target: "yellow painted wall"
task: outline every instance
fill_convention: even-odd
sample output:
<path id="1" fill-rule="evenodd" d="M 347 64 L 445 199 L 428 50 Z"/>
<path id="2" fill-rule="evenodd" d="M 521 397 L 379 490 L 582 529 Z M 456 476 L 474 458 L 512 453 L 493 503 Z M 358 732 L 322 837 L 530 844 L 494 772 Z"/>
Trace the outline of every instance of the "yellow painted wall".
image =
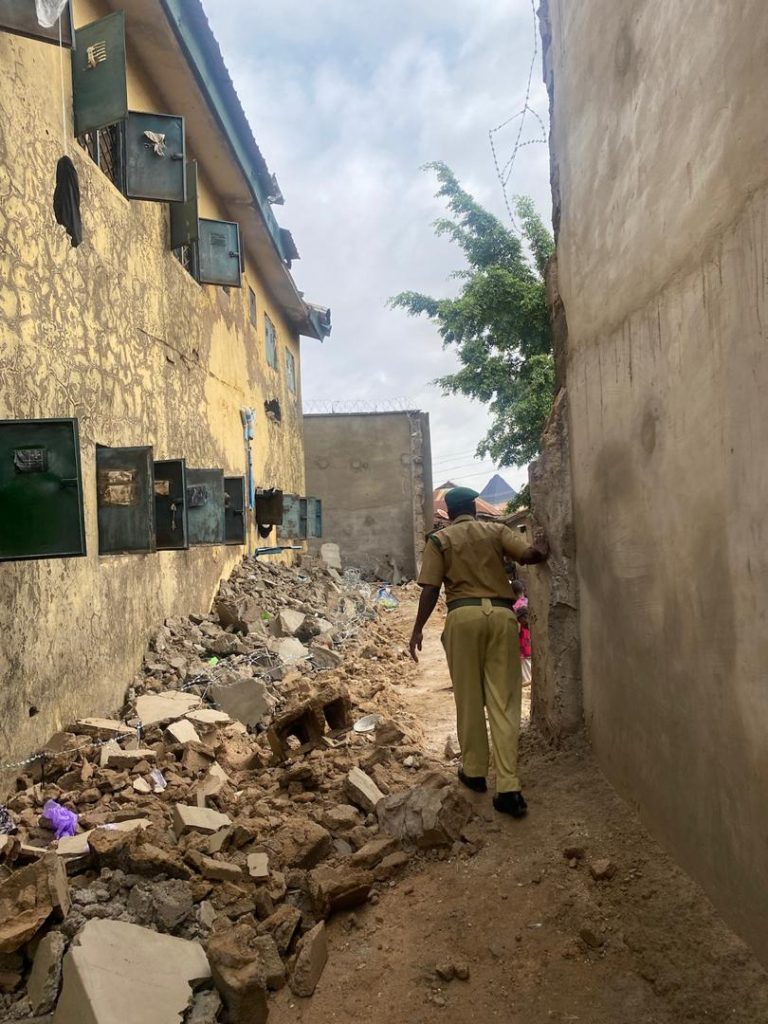
<path id="1" fill-rule="evenodd" d="M 52 205 L 56 163 L 63 150 L 59 50 L 54 46 L 0 32 L 0 283 L 0 418 L 78 417 L 80 428 L 88 556 L 84 558 L 0 563 L 0 762 L 32 749 L 77 716 L 115 710 L 141 661 L 150 628 L 168 616 L 207 609 L 221 577 L 232 569 L 245 550 L 240 547 L 197 547 L 184 552 L 98 557 L 94 445 L 153 445 L 155 458 L 185 457 L 190 467 L 221 466 L 229 476 L 247 472 L 240 411 L 246 405 L 256 410 L 255 475 L 257 484 L 304 493 L 304 463 L 298 399 L 286 387 L 284 347 L 289 346 L 299 364 L 298 340 L 268 296 L 250 260 L 240 290 L 197 285 L 168 250 L 168 210 L 164 204 L 127 202 L 72 139 L 69 55 L 64 53 L 66 144 L 80 178 L 84 241 L 76 250 L 54 219 Z M 164 108 L 154 102 L 150 82 L 130 69 L 130 105 L 145 109 Z M 279 373 L 266 366 L 263 314 L 266 309 L 278 329 Z M 97 0 L 77 0 L 76 23 L 81 24 L 107 12 Z M 203 180 L 200 215 L 229 217 Z M 267 422 L 262 403 L 277 396 L 283 411 L 282 425 Z M 257 294 L 258 326 L 249 325 L 248 284 Z"/>

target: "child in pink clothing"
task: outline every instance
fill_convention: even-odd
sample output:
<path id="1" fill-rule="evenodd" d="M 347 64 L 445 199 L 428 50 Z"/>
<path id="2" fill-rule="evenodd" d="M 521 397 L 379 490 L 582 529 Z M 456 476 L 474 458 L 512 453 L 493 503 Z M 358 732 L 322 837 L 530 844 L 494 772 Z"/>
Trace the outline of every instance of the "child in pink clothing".
<path id="1" fill-rule="evenodd" d="M 519 640 L 523 685 L 527 686 L 531 684 L 532 674 L 532 652 L 528 613 L 528 605 L 520 605 L 516 612 L 519 625 Z"/>

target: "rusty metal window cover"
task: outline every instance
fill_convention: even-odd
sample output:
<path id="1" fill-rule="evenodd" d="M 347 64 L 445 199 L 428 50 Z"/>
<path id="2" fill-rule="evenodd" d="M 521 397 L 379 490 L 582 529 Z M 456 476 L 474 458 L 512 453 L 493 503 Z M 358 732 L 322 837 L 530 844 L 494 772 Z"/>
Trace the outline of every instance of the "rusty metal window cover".
<path id="1" fill-rule="evenodd" d="M 82 27 L 75 32 L 75 45 L 72 55 L 72 81 L 75 137 L 124 121 L 127 117 L 127 71 L 125 37 L 125 16 L 123 11 L 118 11 Z"/>
<path id="2" fill-rule="evenodd" d="M 97 496 L 97 511 L 99 535 L 99 554 L 104 555 L 127 553 L 148 553 L 156 551 L 154 476 L 151 446 L 114 448 L 96 445 Z"/>
<path id="3" fill-rule="evenodd" d="M 48 468 L 48 453 L 46 447 L 25 447 L 14 450 L 13 461 L 15 470 L 19 473 L 32 473 L 47 472 Z"/>
<path id="4" fill-rule="evenodd" d="M 216 545 L 225 543 L 225 501 L 224 474 L 222 468 L 200 469 L 187 468 L 186 473 L 188 517 L 188 537 L 190 545 L 210 544 Z"/>
<path id="5" fill-rule="evenodd" d="M 253 289 L 249 286 L 249 319 L 252 326 L 257 327 L 257 302 L 256 295 Z"/>
<path id="6" fill-rule="evenodd" d="M 287 387 L 291 393 L 296 394 L 297 388 L 296 362 L 293 354 L 286 346 L 285 351 L 286 379 Z"/>

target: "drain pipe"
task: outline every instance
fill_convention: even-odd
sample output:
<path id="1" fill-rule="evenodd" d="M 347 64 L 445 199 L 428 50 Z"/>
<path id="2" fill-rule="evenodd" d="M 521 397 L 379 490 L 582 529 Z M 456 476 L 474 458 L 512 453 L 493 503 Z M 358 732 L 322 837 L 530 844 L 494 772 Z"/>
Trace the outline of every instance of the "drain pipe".
<path id="1" fill-rule="evenodd" d="M 248 408 L 241 408 L 240 413 L 243 427 L 247 469 L 247 508 L 253 511 L 255 503 L 255 486 L 253 466 L 252 443 L 254 436 L 255 412 Z M 246 531 L 247 543 L 247 551 L 250 556 L 251 552 L 251 532 L 249 527 Z"/>

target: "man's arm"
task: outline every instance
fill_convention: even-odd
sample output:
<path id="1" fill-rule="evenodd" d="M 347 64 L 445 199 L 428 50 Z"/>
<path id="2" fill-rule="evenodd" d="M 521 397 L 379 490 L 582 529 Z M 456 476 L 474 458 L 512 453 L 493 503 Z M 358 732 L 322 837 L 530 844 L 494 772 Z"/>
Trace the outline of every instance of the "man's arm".
<path id="1" fill-rule="evenodd" d="M 440 594 L 440 586 L 424 584 L 421 591 L 417 614 L 409 644 L 409 652 L 412 659 L 418 663 L 418 657 L 416 651 L 421 651 L 423 639 L 423 629 L 435 608 Z"/>
<path id="2" fill-rule="evenodd" d="M 541 538 L 532 545 L 528 547 L 522 555 L 518 559 L 519 564 L 526 565 L 535 565 L 547 560 L 550 551 L 548 543 L 545 538 Z"/>
<path id="3" fill-rule="evenodd" d="M 521 565 L 534 565 L 545 561 L 549 555 L 549 545 L 544 534 L 540 532 L 536 537 L 532 545 L 526 546 L 522 536 L 508 527 L 502 525 L 501 532 L 502 547 L 505 553 Z"/>

